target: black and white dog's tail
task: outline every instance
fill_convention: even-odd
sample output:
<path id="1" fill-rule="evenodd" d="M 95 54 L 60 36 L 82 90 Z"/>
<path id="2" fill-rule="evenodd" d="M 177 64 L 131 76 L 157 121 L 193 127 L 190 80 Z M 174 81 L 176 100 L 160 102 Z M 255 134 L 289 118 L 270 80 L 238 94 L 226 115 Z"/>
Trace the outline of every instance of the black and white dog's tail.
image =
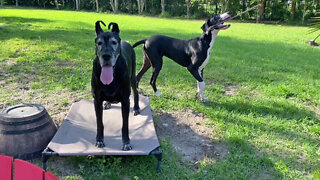
<path id="1" fill-rule="evenodd" d="M 143 39 L 145 40 L 141 40 L 137 42 L 135 44 L 134 43 L 132 47 L 135 48 L 135 47 L 145 43 L 147 39 Z"/>

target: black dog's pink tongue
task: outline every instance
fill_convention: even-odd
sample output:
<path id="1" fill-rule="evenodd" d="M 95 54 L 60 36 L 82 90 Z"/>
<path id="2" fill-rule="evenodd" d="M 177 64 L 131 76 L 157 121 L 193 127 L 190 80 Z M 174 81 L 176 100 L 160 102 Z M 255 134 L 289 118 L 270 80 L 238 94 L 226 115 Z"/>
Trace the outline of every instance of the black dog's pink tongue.
<path id="1" fill-rule="evenodd" d="M 101 75 L 100 78 L 101 82 L 105 85 L 109 85 L 113 80 L 113 67 L 111 66 L 103 66 L 101 71 Z"/>

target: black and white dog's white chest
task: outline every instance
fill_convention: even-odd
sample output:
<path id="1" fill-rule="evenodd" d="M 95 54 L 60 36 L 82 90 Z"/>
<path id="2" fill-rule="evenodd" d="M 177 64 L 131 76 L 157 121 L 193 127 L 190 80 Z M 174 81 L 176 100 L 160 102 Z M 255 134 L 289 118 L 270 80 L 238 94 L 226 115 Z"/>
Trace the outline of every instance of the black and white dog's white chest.
<path id="1" fill-rule="evenodd" d="M 210 58 L 210 52 L 215 40 L 216 36 L 217 36 L 217 32 L 213 31 L 211 34 L 211 38 L 209 42 L 209 45 L 203 50 L 204 56 L 201 56 L 205 58 L 201 60 L 202 62 L 200 64 L 199 69 L 198 67 L 199 72 L 203 70 L 208 63 Z"/>

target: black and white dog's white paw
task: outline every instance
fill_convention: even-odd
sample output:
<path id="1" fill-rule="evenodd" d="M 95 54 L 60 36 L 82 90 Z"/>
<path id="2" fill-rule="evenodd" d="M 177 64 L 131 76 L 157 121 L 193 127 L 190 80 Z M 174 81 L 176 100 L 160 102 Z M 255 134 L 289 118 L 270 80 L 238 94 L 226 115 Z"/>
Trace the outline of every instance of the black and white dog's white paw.
<path id="1" fill-rule="evenodd" d="M 156 91 L 155 94 L 159 97 L 163 97 L 163 95 L 159 92 L 161 91 Z"/>
<path id="2" fill-rule="evenodd" d="M 124 151 L 127 151 L 132 150 L 132 145 L 131 147 L 130 143 L 123 143 L 123 145 L 121 149 Z"/>
<path id="3" fill-rule="evenodd" d="M 204 95 L 201 99 L 202 102 L 208 102 L 210 100 L 206 97 Z"/>
<path id="4" fill-rule="evenodd" d="M 203 102 L 207 102 L 210 100 L 206 97 L 205 96 L 203 93 L 197 93 L 196 95 L 196 99 L 201 101 Z"/>

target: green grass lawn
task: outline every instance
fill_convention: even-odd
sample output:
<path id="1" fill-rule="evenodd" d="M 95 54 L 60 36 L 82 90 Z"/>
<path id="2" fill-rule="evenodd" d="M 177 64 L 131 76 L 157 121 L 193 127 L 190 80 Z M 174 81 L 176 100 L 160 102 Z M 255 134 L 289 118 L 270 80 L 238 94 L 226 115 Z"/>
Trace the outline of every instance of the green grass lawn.
<path id="1" fill-rule="evenodd" d="M 241 23 L 232 22 L 230 29 L 220 32 L 211 51 L 210 61 L 204 71 L 204 79 L 206 83 L 205 94 L 211 101 L 204 103 L 195 100 L 196 88 L 196 81 L 186 70 L 170 60 L 165 59 L 157 83 L 164 97 L 160 98 L 155 96 L 149 83 L 151 76 L 150 70 L 142 78 L 140 88 L 149 95 L 156 120 L 162 112 L 169 113 L 174 111 L 181 112 L 186 108 L 204 114 L 207 119 L 206 125 L 214 132 L 215 139 L 227 146 L 229 153 L 222 159 L 206 159 L 195 165 L 182 161 L 168 140 L 161 141 L 164 153 L 161 175 L 155 172 L 156 159 L 148 157 L 86 157 L 70 158 L 63 169 L 72 167 L 78 169 L 79 175 L 64 175 L 65 179 L 106 179 L 119 179 L 126 177 L 134 179 L 320 179 L 320 48 L 313 48 L 305 43 L 314 38 L 315 34 L 308 35 L 306 27 Z M 42 103 L 56 122 L 61 123 L 65 114 L 74 100 L 91 99 L 90 86 L 92 63 L 94 56 L 94 22 L 100 19 L 107 23 L 116 22 L 120 25 L 121 38 L 131 43 L 158 34 L 167 35 L 182 39 L 190 39 L 201 35 L 200 28 L 204 21 L 151 18 L 138 16 L 103 14 L 80 12 L 27 9 L 0 9 L 0 110 L 10 105 L 21 103 Z M 142 52 L 140 46 L 136 49 L 137 59 L 137 71 L 142 66 Z M 235 91 L 229 95 L 225 93 L 231 85 Z M 59 171 L 49 167 L 49 170 L 59 175 Z"/>

